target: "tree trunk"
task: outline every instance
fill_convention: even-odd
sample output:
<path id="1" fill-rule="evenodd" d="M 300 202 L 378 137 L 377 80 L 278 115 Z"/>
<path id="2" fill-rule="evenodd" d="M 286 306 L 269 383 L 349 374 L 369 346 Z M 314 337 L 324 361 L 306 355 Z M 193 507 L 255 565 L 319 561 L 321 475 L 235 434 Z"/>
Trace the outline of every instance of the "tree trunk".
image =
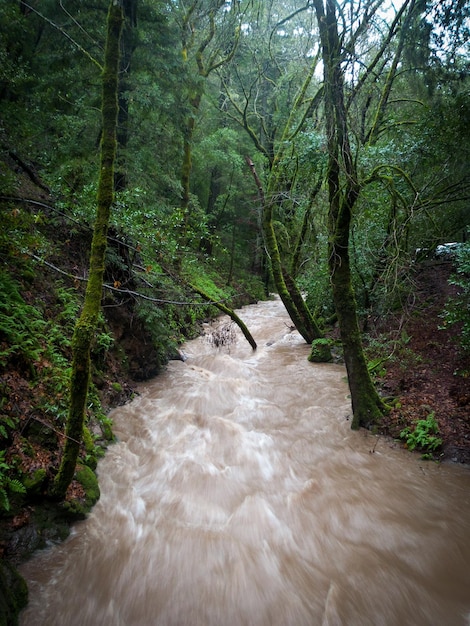
<path id="1" fill-rule="evenodd" d="M 352 403 L 353 417 L 351 428 L 356 429 L 363 427 L 369 428 L 379 421 L 383 415 L 386 407 L 380 398 L 372 381 L 362 347 L 362 342 L 357 313 L 357 307 L 351 280 L 351 275 L 348 248 L 341 245 L 340 238 L 336 236 L 335 243 L 331 246 L 330 261 L 330 271 L 335 309 L 337 314 Z"/>
<path id="2" fill-rule="evenodd" d="M 52 495 L 59 499 L 64 498 L 68 487 L 73 478 L 82 438 L 90 376 L 90 350 L 95 333 L 100 309 L 109 219 L 114 189 L 114 166 L 116 154 L 116 132 L 118 109 L 117 101 L 120 39 L 123 22 L 123 12 L 121 4 L 115 0 L 111 0 L 107 20 L 107 34 L 104 66 L 102 80 L 102 131 L 100 173 L 97 198 L 97 210 L 90 256 L 89 277 L 86 290 L 83 309 L 75 327 L 72 344 L 73 354 L 69 410 L 66 428 L 66 438 L 60 467 L 52 488 Z"/>
<path id="3" fill-rule="evenodd" d="M 184 131 L 183 154 L 183 159 L 181 177 L 181 185 L 182 189 L 181 200 L 181 211 L 183 223 L 181 237 L 182 250 L 186 247 L 189 228 L 190 212 L 190 198 L 191 200 L 190 186 L 192 167 L 192 147 L 197 115 L 198 115 L 203 93 L 202 87 L 197 86 L 195 95 L 190 100 L 190 110 Z"/>
<path id="4" fill-rule="evenodd" d="M 291 273 L 294 278 L 299 274 L 301 255 L 302 248 L 307 238 L 307 232 L 313 225 L 313 221 L 311 215 L 314 205 L 315 200 L 322 187 L 323 181 L 323 172 L 321 172 L 309 199 L 309 203 L 305 211 L 300 232 L 293 252 L 291 266 Z M 316 230 L 315 229 L 312 238 L 315 250 L 317 247 L 316 241 L 317 237 Z"/>
<path id="5" fill-rule="evenodd" d="M 319 339 L 324 337 L 309 310 L 295 282 L 283 267 L 272 220 L 272 204 L 265 198 L 262 185 L 251 159 L 247 157 L 246 160 L 251 170 L 258 189 L 258 193 L 262 209 L 262 228 L 271 264 L 274 282 L 279 295 L 295 327 L 307 343 L 312 343 L 315 339 Z M 325 361 L 331 358 L 329 347 L 325 344 L 321 349 L 322 354 L 320 360 Z"/>
<path id="6" fill-rule="evenodd" d="M 369 427 L 379 421 L 386 409 L 375 388 L 369 373 L 363 350 L 359 327 L 356 302 L 352 285 L 349 255 L 349 238 L 353 207 L 359 195 L 360 187 L 350 146 L 346 111 L 344 101 L 344 88 L 341 47 L 337 24 L 335 0 L 326 0 L 326 13 L 323 4 L 323 0 L 313 0 L 319 26 L 324 68 L 324 100 L 328 149 L 328 163 L 327 176 L 329 199 L 329 265 L 334 302 L 339 324 L 352 403 L 353 413 L 352 428 L 357 429 L 361 426 Z M 340 175 L 344 171 L 344 181 Z"/>

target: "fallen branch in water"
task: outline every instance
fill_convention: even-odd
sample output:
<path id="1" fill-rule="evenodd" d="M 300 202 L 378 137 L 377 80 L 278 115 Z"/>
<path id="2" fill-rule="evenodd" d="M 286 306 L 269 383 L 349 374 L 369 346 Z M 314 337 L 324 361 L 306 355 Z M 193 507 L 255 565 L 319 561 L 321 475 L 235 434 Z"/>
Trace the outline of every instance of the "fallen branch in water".
<path id="1" fill-rule="evenodd" d="M 257 345 L 255 341 L 247 327 L 244 323 L 236 314 L 233 310 L 221 303 L 215 301 L 207 294 L 190 283 L 188 286 L 196 293 L 209 303 L 213 305 L 226 314 L 238 325 L 242 332 L 245 337 L 250 344 L 254 351 L 257 349 Z"/>

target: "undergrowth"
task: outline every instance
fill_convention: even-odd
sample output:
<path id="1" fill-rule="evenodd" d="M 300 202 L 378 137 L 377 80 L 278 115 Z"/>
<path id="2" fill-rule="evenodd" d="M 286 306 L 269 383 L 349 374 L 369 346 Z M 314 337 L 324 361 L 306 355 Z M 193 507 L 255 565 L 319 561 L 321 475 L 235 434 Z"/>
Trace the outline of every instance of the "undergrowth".
<path id="1" fill-rule="evenodd" d="M 422 459 L 432 459 L 435 452 L 439 449 L 442 444 L 442 440 L 439 436 L 439 427 L 435 418 L 435 412 L 430 412 L 426 419 L 417 420 L 414 424 L 403 429 L 400 433 L 400 438 L 405 440 L 405 444 L 408 450 L 412 451 L 417 450 L 422 452 Z"/>
<path id="2" fill-rule="evenodd" d="M 10 499 L 12 493 L 18 493 L 23 494 L 27 491 L 24 486 L 18 478 L 11 477 L 10 473 L 12 469 L 5 459 L 6 451 L 2 450 L 0 453 L 0 513 L 2 510 L 8 512 L 10 509 Z"/>

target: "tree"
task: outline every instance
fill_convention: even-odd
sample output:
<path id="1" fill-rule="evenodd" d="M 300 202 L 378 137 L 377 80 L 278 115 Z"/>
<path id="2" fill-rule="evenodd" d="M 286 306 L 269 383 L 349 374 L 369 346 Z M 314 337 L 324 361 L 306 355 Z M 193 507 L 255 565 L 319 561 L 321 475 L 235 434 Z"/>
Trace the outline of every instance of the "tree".
<path id="1" fill-rule="evenodd" d="M 66 438 L 60 466 L 52 488 L 52 495 L 60 499 L 64 498 L 68 487 L 73 478 L 82 439 L 86 408 L 86 403 L 90 377 L 90 352 L 101 306 L 101 299 L 107 242 L 107 233 L 114 191 L 114 168 L 116 153 L 116 133 L 118 110 L 117 93 L 118 95 L 119 53 L 120 40 L 124 18 L 122 3 L 115 0 L 111 0 L 107 20 L 107 31 L 102 82 L 102 127 L 100 169 L 96 216 L 92 240 L 88 280 L 82 312 L 75 326 L 72 344 L 73 354 L 69 410 L 65 434 Z"/>
<path id="2" fill-rule="evenodd" d="M 327 177 L 329 209 L 329 264 L 334 303 L 338 319 L 351 396 L 353 412 L 352 428 L 371 425 L 378 422 L 386 409 L 373 384 L 364 354 L 357 313 L 357 307 L 351 279 L 350 254 L 350 232 L 353 208 L 362 190 L 352 150 L 345 103 L 344 86 L 344 48 L 338 30 L 335 0 L 313 0 L 319 29 L 324 70 L 324 106 L 328 154 Z M 363 19 L 367 22 L 367 11 Z"/>
<path id="3" fill-rule="evenodd" d="M 181 50 L 187 86 L 187 103 L 188 109 L 183 132 L 183 152 L 181 176 L 181 186 L 182 246 L 184 246 L 188 237 L 191 208 L 191 186 L 192 156 L 195 127 L 205 90 L 205 83 L 210 74 L 221 67 L 231 59 L 235 51 L 239 34 L 236 17 L 237 3 L 233 4 L 229 12 L 225 11 L 225 0 L 212 0 L 208 3 L 203 3 L 198 0 L 193 0 L 183 11 L 181 17 Z M 224 16 L 219 23 L 216 18 L 222 13 Z"/>
<path id="4" fill-rule="evenodd" d="M 309 59 L 308 54 L 311 43 L 310 37 L 292 37 L 302 50 L 300 70 L 297 46 L 290 48 L 286 46 L 294 32 L 309 31 L 302 19 L 306 13 L 311 20 L 309 2 L 301 6 L 283 6 L 283 18 L 271 2 L 253 6 L 252 21 L 245 27 L 246 33 L 240 46 L 241 50 L 229 79 L 226 74 L 222 77 L 230 105 L 228 115 L 239 123 L 251 139 L 257 151 L 263 158 L 266 172 L 264 185 L 251 157 L 246 160 L 252 172 L 258 190 L 264 243 L 275 286 L 294 324 L 307 343 L 323 338 L 323 334 L 305 302 L 291 271 L 295 266 L 289 260 L 290 251 L 282 250 L 277 231 L 279 224 L 288 231 L 294 222 L 295 204 L 292 200 L 292 192 L 296 182 L 296 173 L 288 164 L 295 152 L 295 138 L 304 128 L 318 101 L 311 97 L 311 89 L 316 63 L 316 59 Z M 321 360 L 327 360 L 332 357 L 325 342 L 317 356 Z M 300 238 L 296 233 L 292 238 L 297 242 Z"/>

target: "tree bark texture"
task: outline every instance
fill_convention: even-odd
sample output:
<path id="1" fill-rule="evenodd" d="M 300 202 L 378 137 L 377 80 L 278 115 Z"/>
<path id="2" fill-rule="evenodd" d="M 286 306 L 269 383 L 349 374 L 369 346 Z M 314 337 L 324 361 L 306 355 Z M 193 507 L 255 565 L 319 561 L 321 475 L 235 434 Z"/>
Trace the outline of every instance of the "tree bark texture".
<path id="1" fill-rule="evenodd" d="M 195 92 L 190 100 L 190 105 L 191 109 L 187 119 L 186 126 L 184 130 L 183 155 L 181 178 L 181 185 L 182 189 L 181 200 L 181 210 L 183 221 L 183 227 L 181 237 L 182 249 L 186 246 L 189 227 L 191 194 L 190 189 L 192 166 L 192 147 L 197 115 L 198 115 L 203 93 L 203 88 L 202 83 L 195 87 Z"/>
<path id="2" fill-rule="evenodd" d="M 60 499 L 64 498 L 68 487 L 73 478 L 82 440 L 91 367 L 90 358 L 90 350 L 95 333 L 100 309 L 107 242 L 107 235 L 110 212 L 114 194 L 114 167 L 116 155 L 116 133 L 118 110 L 118 84 L 120 40 L 124 18 L 121 3 L 117 0 L 111 0 L 107 20 L 107 32 L 104 67 L 102 78 L 102 129 L 100 171 L 97 199 L 97 208 L 91 250 L 88 281 L 82 311 L 75 327 L 72 343 L 73 354 L 69 410 L 65 434 L 66 438 L 60 466 L 52 488 L 52 495 Z"/>
<path id="3" fill-rule="evenodd" d="M 357 429 L 362 426 L 369 427 L 380 420 L 386 408 L 379 396 L 372 381 L 364 354 L 358 320 L 357 307 L 352 284 L 349 254 L 349 239 L 353 208 L 360 191 L 360 187 L 349 141 L 346 110 L 344 102 L 344 92 L 343 71 L 341 67 L 342 51 L 336 16 L 336 5 L 334 0 L 326 0 L 326 12 L 322 0 L 313 0 L 319 26 L 324 68 L 324 101 L 328 150 L 328 162 L 327 177 L 329 201 L 329 267 L 335 307 L 337 315 L 351 395 L 353 413 L 352 428 Z"/>

